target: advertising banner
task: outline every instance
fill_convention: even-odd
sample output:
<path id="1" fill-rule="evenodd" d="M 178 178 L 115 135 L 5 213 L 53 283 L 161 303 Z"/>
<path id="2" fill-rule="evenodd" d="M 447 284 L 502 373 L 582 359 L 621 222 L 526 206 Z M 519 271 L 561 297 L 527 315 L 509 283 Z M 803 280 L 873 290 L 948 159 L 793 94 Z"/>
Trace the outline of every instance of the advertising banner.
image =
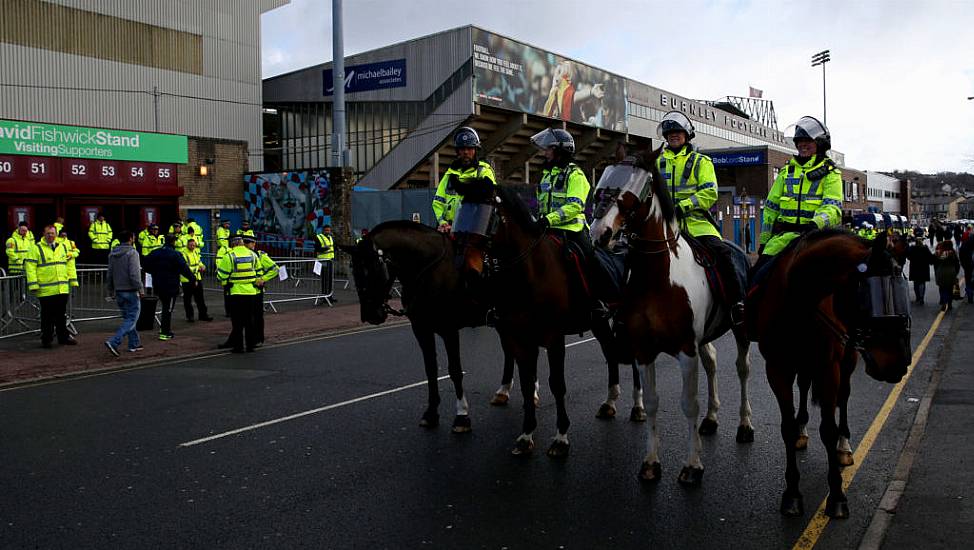
<path id="1" fill-rule="evenodd" d="M 475 98 L 478 103 L 619 131 L 626 131 L 626 110 L 625 79 L 588 66 L 479 29 L 473 28 L 473 59 L 475 82 Z"/>
<path id="2" fill-rule="evenodd" d="M 27 155 L 49 157 L 71 157 L 75 158 L 174 163 L 185 164 L 188 160 L 187 138 L 183 136 L 36 123 L 4 120 L 0 120 L 0 154 Z"/>
<path id="3" fill-rule="evenodd" d="M 403 87 L 407 86 L 406 75 L 406 59 L 401 59 L 349 66 L 345 66 L 345 93 L 350 93 L 382 89 Z M 333 69 L 324 69 L 323 74 L 323 95 L 330 96 L 334 94 Z"/>
<path id="4" fill-rule="evenodd" d="M 759 151 L 728 153 L 708 153 L 712 161 L 715 166 L 753 166 L 766 164 L 765 151 L 760 149 Z"/>

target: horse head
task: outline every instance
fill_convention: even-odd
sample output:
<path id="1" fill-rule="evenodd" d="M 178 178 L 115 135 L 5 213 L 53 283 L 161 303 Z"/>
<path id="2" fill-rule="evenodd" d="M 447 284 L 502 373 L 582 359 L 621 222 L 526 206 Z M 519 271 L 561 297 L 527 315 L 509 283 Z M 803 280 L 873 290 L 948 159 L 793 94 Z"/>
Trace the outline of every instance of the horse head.
<path id="1" fill-rule="evenodd" d="M 656 166 L 656 160 L 663 150 L 659 149 L 627 157 L 605 169 L 596 187 L 595 198 L 594 220 L 591 226 L 591 238 L 596 245 L 612 249 L 618 244 L 626 229 L 633 231 L 659 227 L 659 234 L 649 236 L 663 238 L 664 225 L 669 226 L 673 235 L 676 231 L 677 223 L 674 206 Z M 659 223 L 647 224 L 651 219 Z"/>
<path id="2" fill-rule="evenodd" d="M 389 270 L 389 259 L 385 257 L 382 250 L 377 247 L 370 233 L 354 246 L 339 245 L 340 249 L 349 254 L 352 261 L 352 271 L 360 306 L 361 321 L 376 325 L 383 323 L 388 318 L 388 307 L 386 303 L 390 295 L 394 279 Z"/>

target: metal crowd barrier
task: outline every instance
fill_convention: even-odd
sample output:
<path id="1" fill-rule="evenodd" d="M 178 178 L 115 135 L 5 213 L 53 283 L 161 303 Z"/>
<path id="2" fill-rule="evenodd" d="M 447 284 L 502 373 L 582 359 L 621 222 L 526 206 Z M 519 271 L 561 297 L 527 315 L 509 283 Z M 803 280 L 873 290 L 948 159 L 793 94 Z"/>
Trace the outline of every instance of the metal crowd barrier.
<path id="1" fill-rule="evenodd" d="M 350 280 L 336 278 L 337 262 L 333 260 L 332 281 L 329 289 L 322 292 L 320 275 L 314 273 L 314 266 L 318 259 L 311 257 L 271 257 L 281 267 L 286 269 L 288 277 L 283 281 L 276 277 L 264 284 L 264 303 L 266 309 L 277 313 L 279 304 L 304 301 L 310 301 L 315 305 L 324 302 L 331 306 L 333 302 L 334 289 L 336 284 L 343 282 L 347 289 Z M 202 259 L 207 267 L 203 279 L 204 291 L 222 295 L 223 289 L 216 279 L 215 254 L 205 254 Z"/>

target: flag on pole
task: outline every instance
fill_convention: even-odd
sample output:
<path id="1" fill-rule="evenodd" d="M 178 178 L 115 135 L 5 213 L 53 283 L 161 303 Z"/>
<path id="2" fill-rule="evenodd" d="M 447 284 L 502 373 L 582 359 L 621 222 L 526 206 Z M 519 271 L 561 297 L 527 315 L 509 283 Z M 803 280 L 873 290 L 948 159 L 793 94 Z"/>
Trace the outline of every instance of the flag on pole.
<path id="1" fill-rule="evenodd" d="M 754 98 L 762 98 L 763 95 L 763 91 L 749 86 L 749 97 Z"/>

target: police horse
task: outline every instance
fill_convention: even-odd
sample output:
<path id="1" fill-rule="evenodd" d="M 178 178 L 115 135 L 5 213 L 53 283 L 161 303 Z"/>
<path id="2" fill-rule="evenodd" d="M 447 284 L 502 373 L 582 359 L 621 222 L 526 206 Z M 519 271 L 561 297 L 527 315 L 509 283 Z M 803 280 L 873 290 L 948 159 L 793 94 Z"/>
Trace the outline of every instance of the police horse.
<path id="1" fill-rule="evenodd" d="M 627 274 L 620 308 L 615 317 L 622 348 L 631 352 L 640 368 L 649 419 L 648 449 L 638 475 L 643 482 L 654 482 L 660 479 L 659 436 L 656 420 L 659 404 L 656 386 L 656 359 L 661 352 L 675 357 L 679 362 L 683 380 L 681 407 L 687 422 L 687 459 L 677 479 L 683 485 L 699 485 L 703 475 L 700 434 L 711 434 L 716 431 L 719 405 L 716 372 L 716 350 L 711 342 L 731 329 L 738 349 L 736 363 L 740 386 L 739 423 L 735 439 L 740 443 L 752 442 L 754 437 L 747 386 L 750 369 L 749 342 L 743 326 L 732 327 L 729 311 L 720 303 L 711 289 L 705 269 L 695 260 L 695 254 L 681 228 L 674 206 L 656 168 L 657 149 L 606 167 L 597 189 L 601 209 L 607 211 L 592 224 L 593 241 L 600 246 L 612 249 L 628 241 Z M 697 399 L 698 361 L 702 362 L 708 381 L 708 405 L 706 415 L 698 426 L 699 405 Z"/>
<path id="2" fill-rule="evenodd" d="M 781 499 L 780 512 L 787 516 L 798 516 L 804 513 L 796 454 L 802 433 L 800 424 L 808 421 L 804 403 L 797 419 L 795 415 L 793 389 L 796 379 L 804 395 L 810 385 L 813 400 L 821 409 L 820 436 L 827 452 L 829 493 L 824 511 L 831 518 L 849 517 L 849 508 L 842 487 L 841 471 L 843 456 L 851 451 L 842 448 L 842 439 L 849 437 L 844 412 L 849 393 L 849 379 L 858 354 L 864 359 L 866 373 L 875 379 L 896 384 L 904 376 L 911 361 L 908 285 L 883 236 L 870 243 L 843 230 L 829 229 L 812 232 L 795 241 L 776 256 L 765 280 L 749 293 L 747 313 L 753 335 L 766 362 L 766 375 L 781 412 L 781 434 L 786 453 L 786 487 Z M 835 421 L 835 409 L 840 408 L 840 426 Z"/>

